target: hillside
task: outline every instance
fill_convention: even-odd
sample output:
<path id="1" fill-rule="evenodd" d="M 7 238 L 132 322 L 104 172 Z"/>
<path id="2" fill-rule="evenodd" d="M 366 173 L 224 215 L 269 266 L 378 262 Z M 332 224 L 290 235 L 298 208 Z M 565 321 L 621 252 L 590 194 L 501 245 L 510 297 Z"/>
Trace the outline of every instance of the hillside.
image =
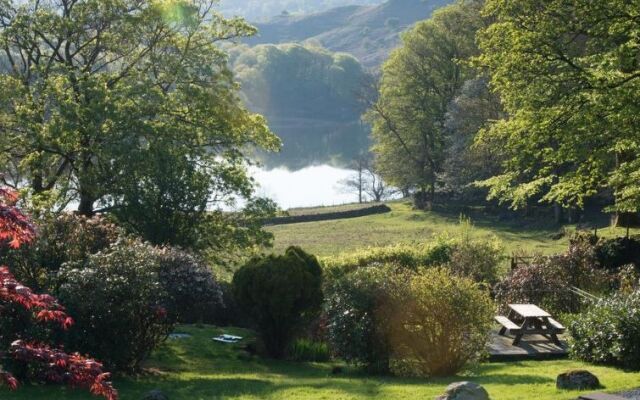
<path id="1" fill-rule="evenodd" d="M 348 6 L 340 7 L 307 15 L 280 15 L 262 23 L 256 23 L 260 33 L 246 42 L 251 45 L 270 43 L 278 43 L 310 41 L 315 42 L 332 51 L 350 53 L 360 60 L 365 67 L 378 68 L 398 44 L 400 33 L 419 21 L 428 18 L 434 10 L 452 2 L 452 0 L 390 0 L 380 5 Z"/>
<path id="2" fill-rule="evenodd" d="M 507 255 L 523 252 L 541 254 L 552 254 L 566 250 L 569 239 L 576 226 L 559 227 L 553 223 L 551 218 L 525 219 L 516 216 L 494 215 L 486 213 L 482 208 L 462 209 L 454 207 L 427 212 L 413 210 L 407 202 L 402 201 L 386 202 L 393 211 L 389 213 L 356 218 L 273 226 L 267 229 L 275 235 L 275 252 L 281 252 L 289 246 L 298 245 L 311 252 L 320 256 L 329 256 L 356 250 L 368 246 L 382 246 L 403 243 L 425 242 L 431 240 L 435 235 L 446 234 L 455 235 L 464 232 L 477 237 L 495 236 L 503 242 Z M 605 237 L 622 236 L 626 233 L 622 228 L 608 228 L 608 218 L 604 215 L 595 219 L 594 225 L 598 227 L 598 235 Z M 332 206 L 319 209 L 308 209 L 309 213 L 328 212 L 333 211 Z M 461 214 L 470 218 L 472 226 L 459 223 Z M 305 209 L 295 209 L 294 213 L 299 216 Z M 635 229 L 631 234 L 640 234 L 640 229 Z"/>
<path id="3" fill-rule="evenodd" d="M 249 20 L 256 22 L 260 22 L 285 12 L 291 14 L 305 14 L 324 11 L 336 7 L 341 6 L 345 4 L 344 0 L 221 0 L 220 5 L 220 9 L 223 14 L 229 16 L 241 16 Z M 382 3 L 384 0 L 351 0 L 349 4 L 365 5 Z"/>
<path id="4" fill-rule="evenodd" d="M 268 166 L 285 166 L 296 169 L 311 165 L 331 162 L 346 163 L 368 145 L 368 128 L 361 123 L 361 115 L 365 110 L 355 95 L 360 89 L 359 85 L 367 79 L 366 72 L 360 63 L 351 55 L 340 53 L 333 53 L 321 48 L 296 44 L 282 44 L 278 45 L 239 46 L 231 53 L 231 65 L 242 88 L 243 99 L 248 108 L 267 117 L 270 128 L 283 140 L 282 152 L 274 154 L 260 154 L 259 158 Z"/>

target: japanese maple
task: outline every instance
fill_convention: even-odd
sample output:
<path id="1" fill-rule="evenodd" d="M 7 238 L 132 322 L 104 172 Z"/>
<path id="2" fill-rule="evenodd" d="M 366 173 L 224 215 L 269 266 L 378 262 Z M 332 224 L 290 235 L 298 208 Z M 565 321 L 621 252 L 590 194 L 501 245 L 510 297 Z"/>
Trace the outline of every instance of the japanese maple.
<path id="1" fill-rule="evenodd" d="M 0 384 L 4 384 L 11 390 L 17 389 L 19 384 L 17 379 L 9 372 L 2 369 L 1 362 L 9 358 L 17 363 L 27 365 L 31 374 L 39 380 L 54 383 L 63 383 L 73 387 L 88 388 L 92 394 L 102 396 L 108 400 L 116 400 L 118 396 L 109 379 L 110 374 L 103 371 L 101 363 L 76 353 L 70 354 L 47 344 L 17 340 L 12 343 L 10 348 L 5 351 L 0 350 Z M 16 305 L 30 312 L 37 323 L 57 325 L 66 330 L 73 325 L 73 320 L 66 314 L 65 309 L 54 297 L 46 294 L 37 294 L 16 280 L 7 266 L 0 266 L 0 317 L 7 305 Z M 12 191 L 0 187 L 0 246 L 7 246 L 17 248 L 34 240 L 36 234 L 35 229 L 28 219 L 16 206 L 18 195 Z"/>

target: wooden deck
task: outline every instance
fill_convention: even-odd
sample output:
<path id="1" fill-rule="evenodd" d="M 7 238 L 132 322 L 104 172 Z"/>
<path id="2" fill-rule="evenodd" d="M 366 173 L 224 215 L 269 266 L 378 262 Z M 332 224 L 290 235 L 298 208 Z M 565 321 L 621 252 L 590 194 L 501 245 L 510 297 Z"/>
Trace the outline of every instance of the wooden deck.
<path id="1" fill-rule="evenodd" d="M 521 342 L 516 346 L 512 345 L 514 337 L 508 333 L 506 336 L 500 336 L 497 329 L 491 332 L 491 340 L 488 346 L 488 350 L 491 361 L 517 361 L 531 359 L 549 359 L 564 358 L 568 356 L 566 339 L 566 335 L 558 335 L 562 346 L 557 346 L 544 336 L 538 335 L 528 335 L 522 338 Z"/>

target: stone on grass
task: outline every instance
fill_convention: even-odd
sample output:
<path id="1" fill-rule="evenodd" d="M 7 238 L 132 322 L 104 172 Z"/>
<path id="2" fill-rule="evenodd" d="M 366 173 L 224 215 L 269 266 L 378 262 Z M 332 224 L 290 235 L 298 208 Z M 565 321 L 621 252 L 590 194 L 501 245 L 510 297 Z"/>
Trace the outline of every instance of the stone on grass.
<path id="1" fill-rule="evenodd" d="M 481 386 L 472 382 L 459 382 L 450 384 L 446 389 L 446 393 L 436 398 L 436 400 L 489 400 L 489 396 L 486 390 Z"/>
<path id="2" fill-rule="evenodd" d="M 600 382 L 596 376 L 590 372 L 585 370 L 574 370 L 572 371 L 568 371 L 558 375 L 556 382 L 556 386 L 558 389 L 575 390 L 588 390 L 600 388 Z"/>
<path id="3" fill-rule="evenodd" d="M 142 400 L 169 400 L 167 395 L 162 392 L 161 390 L 156 389 L 150 391 L 144 396 Z"/>

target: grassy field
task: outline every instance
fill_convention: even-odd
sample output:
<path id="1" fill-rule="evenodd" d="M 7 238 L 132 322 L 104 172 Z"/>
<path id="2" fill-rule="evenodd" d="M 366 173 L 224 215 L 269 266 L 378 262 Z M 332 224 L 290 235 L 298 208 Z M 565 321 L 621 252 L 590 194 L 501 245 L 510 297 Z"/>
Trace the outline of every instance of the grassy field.
<path id="1" fill-rule="evenodd" d="M 577 228 L 573 225 L 559 226 L 548 219 L 502 219 L 498 216 L 488 215 L 479 209 L 443 209 L 427 212 L 412 210 L 410 203 L 398 201 L 387 203 L 393 209 L 390 213 L 347 219 L 272 226 L 267 229 L 275 234 L 275 251 L 280 252 L 290 245 L 298 245 L 319 256 L 327 256 L 347 252 L 367 246 L 375 246 L 428 241 L 435 235 L 446 233 L 455 235 L 465 230 L 478 237 L 496 236 L 504 243 L 507 253 L 520 252 L 549 254 L 559 252 L 566 249 L 571 232 Z M 599 235 L 607 237 L 626 234 L 624 230 L 609 228 L 606 219 L 600 218 L 597 224 Z M 471 230 L 464 224 L 460 224 L 461 213 L 469 218 L 473 226 Z M 332 211 L 331 208 L 323 208 L 324 212 Z M 302 213 L 303 209 L 296 209 L 296 213 Z M 316 214 L 319 209 L 310 209 Z M 639 229 L 632 233 L 640 233 Z M 567 233 L 558 238 L 563 232 Z M 339 206 L 343 209 L 348 206 Z"/>
<path id="2" fill-rule="evenodd" d="M 322 214 L 326 213 L 341 212 L 357 210 L 371 207 L 380 205 L 385 203 L 370 202 L 372 203 L 354 203 L 341 205 L 331 206 L 324 206 L 301 208 L 294 208 L 286 210 L 286 214 L 291 216 L 308 215 Z"/>
<path id="3" fill-rule="evenodd" d="M 615 392 L 640 386 L 640 373 L 628 373 L 612 368 L 589 366 L 568 360 L 509 363 L 485 363 L 462 375 L 445 379 L 409 379 L 374 377 L 368 377 L 347 368 L 343 374 L 335 376 L 331 375 L 332 364 L 297 363 L 265 360 L 248 356 L 238 345 L 218 344 L 210 339 L 222 331 L 212 327 L 181 327 L 178 331 L 194 335 L 190 338 L 168 341 L 160 350 L 156 351 L 148 365 L 152 374 L 135 379 L 116 380 L 116 386 L 120 391 L 122 400 L 139 400 L 147 391 L 158 388 L 164 391 L 171 400 L 203 400 L 226 399 L 256 400 L 260 399 L 287 400 L 325 399 L 338 400 L 383 399 L 432 399 L 443 391 L 451 381 L 469 380 L 482 384 L 494 400 L 536 399 L 541 400 L 575 399 L 578 392 L 559 391 L 555 387 L 555 379 L 558 374 L 569 369 L 587 368 L 598 376 L 605 387 L 604 391 Z M 85 392 L 54 387 L 25 386 L 15 393 L 0 389 L 0 399 L 31 400 L 76 400 L 93 398 Z M 250 336 L 250 332 L 233 329 L 224 332 Z"/>

